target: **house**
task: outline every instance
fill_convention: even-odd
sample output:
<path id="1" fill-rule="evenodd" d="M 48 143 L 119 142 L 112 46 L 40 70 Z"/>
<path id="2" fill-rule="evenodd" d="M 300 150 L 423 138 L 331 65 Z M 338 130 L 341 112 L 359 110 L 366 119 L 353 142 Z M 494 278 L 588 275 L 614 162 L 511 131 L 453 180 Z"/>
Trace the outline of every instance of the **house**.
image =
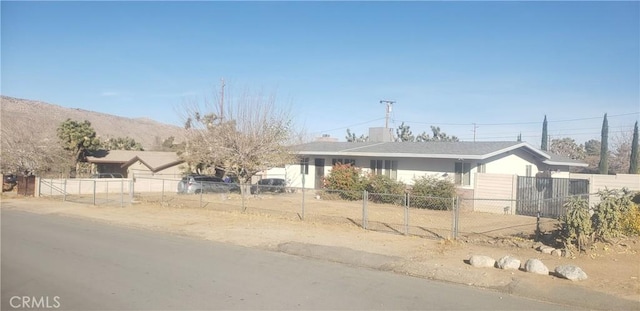
<path id="1" fill-rule="evenodd" d="M 316 141 L 292 147 L 300 158 L 300 163 L 285 167 L 284 174 L 292 187 L 321 188 L 324 177 L 328 175 L 334 163 L 350 163 L 370 173 L 383 174 L 393 179 L 411 185 L 414 179 L 424 176 L 435 176 L 443 178 L 451 178 L 461 189 L 473 189 L 476 173 L 503 174 L 526 176 L 533 176 L 544 171 L 545 176 L 568 177 L 570 167 L 587 167 L 585 163 L 542 151 L 525 142 L 335 142 Z"/>
<path id="2" fill-rule="evenodd" d="M 135 176 L 147 176 L 160 175 L 166 177 L 177 177 L 181 175 L 179 164 L 184 163 L 175 152 L 141 151 L 119 150 L 102 150 L 87 157 L 87 161 L 92 164 L 92 173 L 117 173 L 121 174 L 126 178 L 131 178 Z"/>

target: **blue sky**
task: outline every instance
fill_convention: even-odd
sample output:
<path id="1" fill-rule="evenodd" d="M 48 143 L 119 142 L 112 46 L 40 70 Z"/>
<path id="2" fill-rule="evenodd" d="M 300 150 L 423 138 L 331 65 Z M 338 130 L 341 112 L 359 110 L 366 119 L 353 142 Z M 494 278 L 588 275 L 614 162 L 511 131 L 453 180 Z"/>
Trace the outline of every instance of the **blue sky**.
<path id="1" fill-rule="evenodd" d="M 603 113 L 609 114 L 610 137 L 631 129 L 640 116 L 640 2 L 190 2 L 1 2 L 1 91 L 3 95 L 44 101 L 49 103 L 134 118 L 143 117 L 177 125 L 184 124 L 179 112 L 185 100 L 212 98 L 224 77 L 228 92 L 245 88 L 276 93 L 280 102 L 291 107 L 296 124 L 315 137 L 325 133 L 344 140 L 346 128 L 363 135 L 369 127 L 384 126 L 385 107 L 379 100 L 395 100 L 389 126 L 393 128 L 405 121 L 416 135 L 435 124 L 447 133 L 472 142 L 475 122 L 477 141 L 513 140 L 522 132 L 523 139 L 539 147 L 542 121 L 547 114 L 551 138 L 572 137 L 580 143 L 592 138 L 599 139 Z"/>

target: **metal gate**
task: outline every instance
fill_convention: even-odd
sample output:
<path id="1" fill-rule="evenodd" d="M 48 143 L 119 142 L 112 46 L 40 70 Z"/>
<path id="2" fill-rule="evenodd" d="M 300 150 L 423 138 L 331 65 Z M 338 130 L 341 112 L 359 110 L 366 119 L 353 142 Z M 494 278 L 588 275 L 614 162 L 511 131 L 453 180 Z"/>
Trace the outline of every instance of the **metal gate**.
<path id="1" fill-rule="evenodd" d="M 588 199 L 589 181 L 585 179 L 553 178 L 549 177 L 536 177 L 518 176 L 517 187 L 517 191 L 516 214 L 523 215 L 536 216 L 540 212 L 540 217 L 551 218 L 557 218 L 565 214 L 564 204 L 570 197 L 580 195 Z"/>

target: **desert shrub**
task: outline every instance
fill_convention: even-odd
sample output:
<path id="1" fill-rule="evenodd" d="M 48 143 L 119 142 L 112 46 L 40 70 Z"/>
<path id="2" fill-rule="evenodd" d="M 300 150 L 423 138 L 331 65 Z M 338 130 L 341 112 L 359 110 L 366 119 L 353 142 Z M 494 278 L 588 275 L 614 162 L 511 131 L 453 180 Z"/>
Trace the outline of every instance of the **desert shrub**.
<path id="1" fill-rule="evenodd" d="M 560 217 L 561 234 L 561 238 L 566 247 L 577 246 L 578 250 L 580 251 L 584 250 L 586 245 L 591 241 L 592 227 L 591 217 L 589 208 L 589 204 L 587 200 L 581 197 L 573 197 L 563 205 L 566 211 L 565 215 Z"/>
<path id="2" fill-rule="evenodd" d="M 350 164 L 344 164 L 338 163 L 333 166 L 331 171 L 325 179 L 325 193 L 336 194 L 342 199 L 347 200 L 358 200 L 362 199 L 362 191 L 364 191 L 366 186 L 366 180 L 363 176 L 360 168 L 355 167 Z"/>
<path id="3" fill-rule="evenodd" d="M 605 241 L 610 238 L 617 237 L 624 234 L 623 221 L 624 217 L 631 211 L 634 204 L 632 201 L 632 194 L 625 189 L 621 190 L 613 189 L 606 189 L 598 192 L 601 201 L 593 207 L 593 214 L 591 218 L 593 228 L 597 239 Z"/>
<path id="4" fill-rule="evenodd" d="M 448 179 L 442 179 L 432 176 L 425 177 L 427 176 L 414 179 L 414 184 L 411 191 L 410 205 L 414 207 L 438 210 L 447 210 L 451 208 L 451 199 L 456 196 L 455 187 L 454 183 Z"/>
<path id="5" fill-rule="evenodd" d="M 636 236 L 640 235 L 640 204 L 633 204 L 629 210 L 624 214 L 621 220 L 622 224 L 622 229 L 625 234 L 632 235 L 636 235 Z"/>
<path id="6" fill-rule="evenodd" d="M 405 184 L 401 182 L 393 180 L 385 175 L 380 175 L 372 174 L 367 176 L 365 181 L 366 185 L 366 189 L 369 193 L 369 199 L 374 202 L 379 203 L 402 205 L 404 201 Z"/>

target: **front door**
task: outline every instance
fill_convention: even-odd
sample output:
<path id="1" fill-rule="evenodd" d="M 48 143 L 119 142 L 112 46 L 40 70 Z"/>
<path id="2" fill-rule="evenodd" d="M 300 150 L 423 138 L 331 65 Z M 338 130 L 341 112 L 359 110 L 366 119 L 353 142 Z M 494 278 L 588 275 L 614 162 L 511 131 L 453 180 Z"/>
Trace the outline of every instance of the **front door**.
<path id="1" fill-rule="evenodd" d="M 315 161 L 315 189 L 320 189 L 323 187 L 324 175 L 325 160 L 322 158 L 316 158 Z"/>

